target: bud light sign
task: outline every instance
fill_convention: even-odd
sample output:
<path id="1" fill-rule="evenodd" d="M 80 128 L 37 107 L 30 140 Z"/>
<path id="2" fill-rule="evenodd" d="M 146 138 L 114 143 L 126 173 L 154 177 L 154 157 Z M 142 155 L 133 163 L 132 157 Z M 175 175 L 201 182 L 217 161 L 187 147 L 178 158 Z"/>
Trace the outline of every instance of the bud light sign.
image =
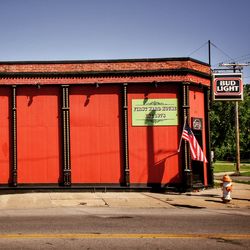
<path id="1" fill-rule="evenodd" d="M 213 83 L 213 88 L 214 100 L 226 100 L 224 101 L 233 100 L 242 100 L 243 98 L 243 93 L 242 74 L 240 73 L 231 73 L 229 74 L 214 74 L 213 77 L 214 78 Z"/>

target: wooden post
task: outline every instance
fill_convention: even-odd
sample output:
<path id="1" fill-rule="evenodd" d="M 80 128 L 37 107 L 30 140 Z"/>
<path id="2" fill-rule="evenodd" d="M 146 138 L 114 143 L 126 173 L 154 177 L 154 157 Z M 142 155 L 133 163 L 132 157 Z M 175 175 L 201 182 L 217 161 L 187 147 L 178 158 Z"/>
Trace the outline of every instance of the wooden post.
<path id="1" fill-rule="evenodd" d="M 238 106 L 238 101 L 236 101 L 235 104 L 235 120 L 236 136 L 236 174 L 240 175 L 240 146 L 239 129 L 239 123 Z"/>

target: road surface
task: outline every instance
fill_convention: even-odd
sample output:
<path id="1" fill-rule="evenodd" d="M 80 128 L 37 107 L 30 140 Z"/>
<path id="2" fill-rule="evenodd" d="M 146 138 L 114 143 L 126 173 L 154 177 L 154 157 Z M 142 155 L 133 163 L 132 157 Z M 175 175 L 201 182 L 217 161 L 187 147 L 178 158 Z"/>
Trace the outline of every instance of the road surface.
<path id="1" fill-rule="evenodd" d="M 162 208 L 148 209 L 120 208 L 102 208 L 69 207 L 65 208 L 0 210 L 0 249 L 212 249 L 249 249 L 250 243 L 250 216 L 249 209 L 198 209 L 180 208 L 166 209 Z"/>

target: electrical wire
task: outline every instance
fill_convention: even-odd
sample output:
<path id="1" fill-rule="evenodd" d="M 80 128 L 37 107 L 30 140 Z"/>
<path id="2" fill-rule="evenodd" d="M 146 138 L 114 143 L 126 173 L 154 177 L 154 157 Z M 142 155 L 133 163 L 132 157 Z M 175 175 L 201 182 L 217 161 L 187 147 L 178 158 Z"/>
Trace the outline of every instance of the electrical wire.
<path id="1" fill-rule="evenodd" d="M 250 59 L 250 53 L 234 58 L 233 60 L 235 61 L 239 61 L 242 60 L 240 61 Z"/>
<path id="2" fill-rule="evenodd" d="M 229 58 L 228 60 L 224 60 L 224 63 L 236 62 L 239 61 L 246 60 L 250 59 L 250 53 L 248 53 L 244 55 L 237 57 L 233 58 L 229 55 L 223 50 L 216 45 L 212 42 L 210 40 L 210 44 L 215 48 L 218 50 L 227 57 Z M 190 57 L 190 56 L 198 51 L 203 48 L 203 47 L 208 45 L 208 41 L 207 41 L 198 48 L 196 49 L 187 56 Z M 219 65 L 223 62 L 218 62 L 220 63 L 217 63 L 213 65 L 212 66 L 212 67 L 216 67 L 221 66 Z M 250 76 L 246 76 L 248 77 L 243 77 L 245 78 L 249 78 Z"/>
<path id="3" fill-rule="evenodd" d="M 200 50 L 202 48 L 209 43 L 207 42 L 204 43 L 204 44 L 197 49 L 190 53 L 188 56 L 189 57 L 193 54 Z"/>
<path id="4" fill-rule="evenodd" d="M 233 60 L 234 59 L 225 52 L 213 43 L 211 42 L 212 47 L 213 46 L 222 53 L 229 58 L 231 59 L 229 60 Z"/>
<path id="5" fill-rule="evenodd" d="M 245 60 L 243 61 L 245 61 L 249 59 L 250 59 L 250 53 L 247 54 L 233 58 L 230 57 L 230 60 L 224 60 L 224 63 L 237 62 Z M 213 67 L 215 66 L 219 66 L 220 63 L 216 63 L 218 64 L 214 64 Z M 229 57 L 228 54 L 227 57 Z"/>

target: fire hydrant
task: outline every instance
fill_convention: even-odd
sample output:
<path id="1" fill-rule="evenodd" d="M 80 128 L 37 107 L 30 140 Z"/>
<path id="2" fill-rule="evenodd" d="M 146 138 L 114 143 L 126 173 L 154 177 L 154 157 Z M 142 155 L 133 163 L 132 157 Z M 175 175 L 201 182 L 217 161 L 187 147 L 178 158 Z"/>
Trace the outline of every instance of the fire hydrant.
<path id="1" fill-rule="evenodd" d="M 232 185 L 232 180 L 228 175 L 224 175 L 222 179 L 223 183 L 222 184 L 222 189 L 223 195 L 222 199 L 224 203 L 230 202 L 232 198 L 231 199 Z"/>

